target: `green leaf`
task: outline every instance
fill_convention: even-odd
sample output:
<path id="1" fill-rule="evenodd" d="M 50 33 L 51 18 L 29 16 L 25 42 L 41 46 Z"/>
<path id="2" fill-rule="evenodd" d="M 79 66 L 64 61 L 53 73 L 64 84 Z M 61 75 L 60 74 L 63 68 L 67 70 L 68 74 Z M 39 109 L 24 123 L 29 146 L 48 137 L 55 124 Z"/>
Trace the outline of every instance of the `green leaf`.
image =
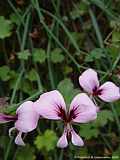
<path id="1" fill-rule="evenodd" d="M 120 32 L 116 31 L 112 32 L 112 43 L 116 43 L 117 45 L 117 43 L 120 44 L 120 36 Z M 119 43 L 118 43 L 118 42 L 119 42 Z"/>
<path id="2" fill-rule="evenodd" d="M 37 74 L 38 74 L 35 69 L 31 69 L 28 73 L 27 75 L 27 79 L 29 79 L 31 81 L 36 81 L 37 79 Z"/>
<path id="3" fill-rule="evenodd" d="M 99 134 L 99 130 L 96 128 L 92 127 L 92 125 L 90 124 L 83 124 L 85 125 L 81 125 L 80 128 L 80 135 L 85 138 L 88 139 L 90 139 L 94 137 L 97 138 L 98 134 Z"/>
<path id="4" fill-rule="evenodd" d="M 0 79 L 3 81 L 8 81 L 10 78 L 10 73 L 9 75 L 10 71 L 10 68 L 7 66 L 3 66 L 1 67 L 0 68 Z"/>
<path id="5" fill-rule="evenodd" d="M 57 139 L 58 139 L 55 132 L 51 130 L 46 130 L 44 134 L 40 136 L 38 135 L 35 140 L 34 143 L 36 147 L 38 150 L 45 149 L 47 151 L 55 150 L 53 149 L 56 147 Z"/>
<path id="6" fill-rule="evenodd" d="M 59 48 L 55 48 L 51 53 L 51 61 L 54 63 L 59 63 L 63 62 L 65 57 L 64 56 L 62 53 L 62 50 Z"/>
<path id="7" fill-rule="evenodd" d="M 25 50 L 21 52 L 19 52 L 17 53 L 18 59 L 23 60 L 28 60 L 28 59 L 30 55 L 30 54 L 29 50 Z"/>
<path id="8" fill-rule="evenodd" d="M 58 87 L 58 89 L 63 95 L 67 104 L 70 104 L 71 101 L 76 94 L 80 92 L 79 91 L 78 89 L 74 89 L 74 86 L 71 80 L 67 78 L 63 80 L 59 83 L 57 89 Z"/>
<path id="9" fill-rule="evenodd" d="M 110 122 L 114 121 L 114 116 L 112 112 L 108 110 L 104 110 L 99 112 L 98 111 L 98 115 L 97 118 L 94 122 L 95 125 L 99 127 L 100 126 L 104 126 L 109 122 L 107 121 L 112 121 Z"/>
<path id="10" fill-rule="evenodd" d="M 65 76 L 66 75 L 72 72 L 73 70 L 73 68 L 67 65 L 65 65 L 64 68 L 63 73 L 64 71 Z"/>
<path id="11" fill-rule="evenodd" d="M 83 2 L 77 2 L 79 3 L 75 4 L 73 9 L 70 13 L 71 18 L 74 20 L 78 18 L 80 18 L 80 16 L 85 14 L 87 10 L 87 5 Z"/>
<path id="12" fill-rule="evenodd" d="M 36 62 L 40 63 L 44 63 L 46 59 L 46 54 L 44 49 L 37 49 L 37 48 L 33 50 L 33 55 L 32 53 L 33 57 L 33 61 Z"/>
<path id="13" fill-rule="evenodd" d="M 20 85 L 21 87 L 20 86 L 21 92 L 22 90 L 25 94 L 26 93 L 30 95 L 34 94 L 36 91 L 37 90 L 33 89 L 32 83 L 29 82 L 31 81 L 25 80 L 23 82 L 22 81 Z"/>
<path id="14" fill-rule="evenodd" d="M 35 160 L 36 159 L 35 154 L 35 149 L 29 145 L 27 145 L 24 147 L 19 148 L 19 150 L 17 150 L 16 156 L 16 160 Z"/>
<path id="15" fill-rule="evenodd" d="M 0 16 L 0 39 L 3 39 L 10 36 L 11 34 L 12 24 L 10 20 L 6 20 L 3 16 Z"/>
<path id="16" fill-rule="evenodd" d="M 10 20 L 17 25 L 20 25 L 21 22 L 20 21 L 17 15 L 18 14 L 12 13 L 10 16 Z"/>
<path id="17" fill-rule="evenodd" d="M 110 22 L 110 27 L 114 29 L 115 30 L 119 30 L 120 28 L 120 21 L 116 20 L 113 20 L 113 18 Z"/>
<path id="18" fill-rule="evenodd" d="M 120 159 L 120 146 L 118 146 L 118 148 L 113 152 L 112 156 L 112 160 Z"/>
<path id="19" fill-rule="evenodd" d="M 10 89 L 14 89 L 15 85 L 19 75 L 20 74 L 16 72 L 15 74 L 14 71 L 9 73 L 12 74 L 12 77 L 9 82 L 10 88 Z M 19 90 L 20 88 L 20 84 L 19 84 L 16 89 Z"/>
<path id="20" fill-rule="evenodd" d="M 71 35 L 73 39 L 77 42 L 78 42 L 83 38 L 83 34 L 78 32 L 71 32 Z M 80 55 L 80 54 L 79 53 L 79 55 Z"/>
<path id="21" fill-rule="evenodd" d="M 100 59 L 105 57 L 104 51 L 105 50 L 100 48 L 96 48 L 93 50 L 86 56 L 85 61 L 88 62 L 92 62 L 96 60 L 100 60 Z"/>
<path id="22" fill-rule="evenodd" d="M 56 147 L 57 137 L 55 132 L 51 130 L 46 130 L 44 134 L 44 138 L 46 143 L 46 150 L 48 151 L 52 150 Z"/>
<path id="23" fill-rule="evenodd" d="M 74 159 L 79 159 L 83 157 L 87 157 L 88 155 L 88 151 L 87 146 L 83 146 L 85 147 L 81 147 L 78 151 L 77 148 L 74 154 Z M 72 146 L 74 151 L 74 146 L 72 144 L 71 148 L 72 148 Z M 83 159 L 82 158 L 82 160 L 83 160 Z"/>

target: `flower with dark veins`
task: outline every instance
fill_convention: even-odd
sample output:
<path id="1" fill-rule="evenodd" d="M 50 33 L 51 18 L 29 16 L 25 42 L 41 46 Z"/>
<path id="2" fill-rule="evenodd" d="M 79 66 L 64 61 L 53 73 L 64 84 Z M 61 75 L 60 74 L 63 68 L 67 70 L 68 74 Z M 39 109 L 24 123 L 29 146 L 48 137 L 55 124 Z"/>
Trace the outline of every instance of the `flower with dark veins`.
<path id="1" fill-rule="evenodd" d="M 38 114 L 47 119 L 56 120 L 62 120 L 64 123 L 64 130 L 62 135 L 59 140 L 57 144 L 58 147 L 64 148 L 68 146 L 68 141 L 71 140 L 73 144 L 79 146 L 83 146 L 84 144 L 83 140 L 82 139 L 74 130 L 72 126 L 72 124 L 77 123 L 86 123 L 90 121 L 95 120 L 97 116 L 96 106 L 95 105 L 89 97 L 84 93 L 79 94 L 75 96 L 70 105 L 70 107 L 68 111 L 67 111 L 63 96 L 61 95 L 59 91 L 55 90 L 53 91 L 47 92 L 41 95 L 40 97 L 34 104 L 36 107 Z"/>
<path id="2" fill-rule="evenodd" d="M 24 146 L 25 144 L 23 140 L 22 139 L 22 133 L 27 133 L 35 129 L 37 126 L 38 121 L 40 116 L 37 113 L 35 108 L 33 107 L 36 107 L 32 104 L 35 104 L 31 101 L 27 101 L 25 102 L 19 106 L 17 110 L 16 111 L 16 115 L 14 116 L 8 115 L 1 113 L 0 114 L 0 123 L 6 123 L 12 121 L 16 122 L 15 123 L 14 127 L 10 128 L 9 130 L 9 134 L 11 137 L 11 133 L 15 128 L 18 132 L 18 133 L 15 139 L 15 142 L 16 144 Z"/>
<path id="3" fill-rule="evenodd" d="M 120 99 L 120 91 L 119 87 L 118 87 L 112 82 L 108 81 L 103 84 L 100 86 L 98 78 L 98 76 L 95 70 L 91 69 L 88 69 L 82 73 L 79 78 L 79 83 L 82 88 L 87 92 L 93 96 L 97 96 L 101 99 L 106 102 L 112 102 L 117 100 Z"/>

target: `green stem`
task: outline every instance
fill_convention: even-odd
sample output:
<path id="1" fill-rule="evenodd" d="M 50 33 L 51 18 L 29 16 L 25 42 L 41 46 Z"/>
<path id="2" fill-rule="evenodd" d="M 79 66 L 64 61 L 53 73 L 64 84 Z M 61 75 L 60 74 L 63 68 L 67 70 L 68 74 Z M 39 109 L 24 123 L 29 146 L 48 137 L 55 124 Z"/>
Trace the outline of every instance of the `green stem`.
<path id="1" fill-rule="evenodd" d="M 2 46 L 4 54 L 5 63 L 9 66 L 9 62 L 7 53 L 5 45 L 5 40 L 3 38 L 2 42 Z"/>
<path id="2" fill-rule="evenodd" d="M 111 108 L 111 109 L 114 115 L 114 117 L 116 121 L 116 123 L 118 127 L 119 134 L 120 136 L 120 123 L 119 118 L 114 105 L 113 104 L 113 103 L 110 104 Z"/>
<path id="3" fill-rule="evenodd" d="M 52 68 L 50 58 L 50 52 L 51 44 L 51 40 L 49 40 L 47 50 L 47 56 L 48 66 L 49 76 L 52 90 L 53 89 L 55 89 L 55 85 L 54 80 Z"/>
<path id="4" fill-rule="evenodd" d="M 40 9 L 38 1 L 36 0 L 37 1 L 36 4 L 37 2 L 36 6 L 35 6 L 38 13 L 39 18 L 40 22 L 44 27 L 45 29 L 49 34 L 55 41 L 62 49 L 68 56 L 71 60 L 72 62 L 73 60 L 73 62 L 77 67 L 78 68 L 82 67 L 81 68 L 83 67 L 81 66 L 80 66 L 78 62 L 75 60 L 73 56 L 71 56 L 71 55 L 65 47 L 64 49 L 64 47 L 61 43 L 52 32 L 49 28 L 44 21 L 44 18 L 41 12 L 41 9 Z"/>
<path id="5" fill-rule="evenodd" d="M 37 92 L 31 96 L 19 103 L 15 104 L 14 104 L 10 107 L 7 108 L 7 110 L 6 108 L 4 112 L 8 114 L 10 114 L 10 113 L 15 111 L 19 105 L 20 105 L 24 102 L 27 101 L 32 100 L 37 97 L 43 92 L 39 91 Z"/>
<path id="6" fill-rule="evenodd" d="M 93 25 L 93 26 L 95 30 L 98 41 L 101 48 L 104 48 L 104 44 L 100 30 L 95 16 L 94 13 L 91 8 L 89 8 L 89 12 Z"/>
<path id="7" fill-rule="evenodd" d="M 16 95 L 17 89 L 19 85 L 24 72 L 24 70 L 23 68 L 19 75 L 17 80 L 16 81 L 12 94 L 10 102 L 11 105 L 13 103 Z"/>
<path id="8" fill-rule="evenodd" d="M 97 6 L 107 14 L 110 18 L 118 21 L 119 17 L 119 15 L 116 16 L 113 11 L 112 11 L 108 8 L 106 3 L 101 0 L 90 0 L 91 2 Z"/>
<path id="9" fill-rule="evenodd" d="M 34 7 L 35 7 L 38 13 L 39 18 L 40 22 L 44 27 L 45 29 L 49 34 L 55 41 L 58 45 L 67 55 L 76 66 L 78 69 L 79 71 L 80 68 L 85 69 L 87 69 L 87 67 L 85 67 L 79 64 L 69 52 L 58 39 L 52 32 L 49 28 L 44 21 L 44 18 L 41 12 L 41 10 L 42 10 L 39 6 L 38 0 L 36 0 L 36 4 L 37 3 Z M 97 69 L 98 73 L 104 74 L 107 73 L 99 70 L 98 70 Z"/>
<path id="10" fill-rule="evenodd" d="M 4 160 L 8 160 L 8 158 L 12 144 L 14 138 L 12 136 L 7 147 L 7 149 L 5 155 Z"/>
<path id="11" fill-rule="evenodd" d="M 21 47 L 21 51 L 24 51 L 25 46 L 27 37 L 29 24 L 30 16 L 32 14 L 28 14 L 26 19 L 26 23 L 25 23 L 23 35 Z M 21 64 L 23 68 L 25 67 L 24 60 L 21 60 Z"/>
<path id="12" fill-rule="evenodd" d="M 116 59 L 113 64 L 112 67 L 111 71 L 113 71 L 116 67 L 118 63 L 120 60 L 120 52 L 117 57 L 116 58 Z"/>
<path id="13" fill-rule="evenodd" d="M 89 9 L 89 14 L 91 18 L 92 22 L 96 35 L 100 48 L 104 49 L 104 52 L 109 63 L 111 66 L 111 60 L 107 52 L 104 48 L 104 43 L 100 29 L 95 15 L 92 9 L 90 7 Z M 108 71 L 108 67 L 105 67 L 107 66 L 103 63 L 102 62 L 101 60 L 101 62 L 102 64 L 104 68 Z M 100 67 L 98 68 L 101 68 L 99 64 L 101 64 L 99 62 L 96 64 Z"/>
<path id="14" fill-rule="evenodd" d="M 110 150 L 111 151 L 113 152 L 113 150 L 109 142 L 104 136 L 104 135 L 100 133 L 100 135 L 103 140 L 107 146 Z"/>
<path id="15" fill-rule="evenodd" d="M 37 78 L 38 88 L 40 92 L 43 92 L 43 89 L 40 76 L 37 72 L 36 76 Z M 36 63 L 35 62 L 35 67 L 38 72 L 38 68 Z"/>
<path id="16" fill-rule="evenodd" d="M 78 47 L 77 43 L 70 33 L 67 28 L 64 24 L 60 19 L 61 18 L 59 18 L 48 11 L 45 10 L 41 8 L 41 10 L 42 12 L 47 14 L 52 17 L 52 18 L 56 20 L 56 21 L 63 29 L 71 42 L 77 51 L 78 52 L 86 55 L 87 53 L 79 49 L 79 45 Z"/>
<path id="17" fill-rule="evenodd" d="M 36 62 L 34 62 L 34 65 L 37 72 L 36 75 L 37 80 L 38 88 L 40 92 L 43 92 L 43 86 L 42 88 L 41 78 L 39 74 L 38 75 L 39 71 L 38 73 L 38 67 Z M 30 40 L 30 47 L 33 54 L 33 49 L 34 49 L 31 37 L 29 40 Z"/>
<path id="18" fill-rule="evenodd" d="M 59 160 L 63 160 L 63 152 L 65 151 L 61 150 L 60 153 Z"/>

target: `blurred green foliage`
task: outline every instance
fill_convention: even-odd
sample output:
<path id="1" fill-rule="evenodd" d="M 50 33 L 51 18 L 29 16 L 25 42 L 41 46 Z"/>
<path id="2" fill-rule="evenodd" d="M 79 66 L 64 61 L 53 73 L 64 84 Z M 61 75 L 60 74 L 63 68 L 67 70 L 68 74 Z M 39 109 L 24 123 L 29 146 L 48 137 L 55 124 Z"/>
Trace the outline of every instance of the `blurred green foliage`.
<path id="1" fill-rule="evenodd" d="M 5 17 L 1 16 L 0 17 L 0 26 L 3 26 L 1 27 L 0 28 L 0 39 L 3 39 L 10 36 L 12 33 L 11 31 L 12 27 L 13 26 L 11 21 L 10 20 L 6 20 Z"/>
<path id="2" fill-rule="evenodd" d="M 54 89 L 58 89 L 62 93 L 68 108 L 74 96 L 79 93 L 83 92 L 78 83 L 78 78 L 81 72 L 89 67 L 96 69 L 103 82 L 107 80 L 114 81 L 119 87 L 120 83 L 120 1 L 104 0 L 89 0 L 69 1 L 50 0 L 52 1 L 34 0 L 29 1 L 21 0 L 7 0 L 7 2 L 0 2 L 0 29 L 0 98 L 8 97 L 8 102 L 7 107 L 0 103 L 0 110 L 10 114 L 14 114 L 16 109 L 23 100 L 30 99 L 35 100 L 43 92 Z M 96 120 L 88 124 L 79 124 L 73 126 L 78 129 L 79 135 L 85 139 L 85 145 L 83 148 L 73 147 L 70 143 L 69 148 L 64 150 L 58 149 L 56 146 L 58 140 L 63 131 L 63 125 L 59 122 L 53 122 L 45 120 L 40 120 L 40 124 L 36 130 L 30 134 L 26 146 L 22 148 L 15 146 L 8 136 L 8 130 L 12 124 L 12 122 L 7 125 L 0 124 L 0 160 L 7 160 L 11 159 L 16 160 L 32 160 L 43 159 L 47 160 L 58 159 L 56 160 L 68 159 L 73 160 L 75 156 L 101 155 L 104 156 L 119 156 L 120 150 L 119 144 L 120 140 L 119 136 L 120 132 L 119 126 L 120 118 L 120 102 L 113 103 L 114 109 L 108 104 L 104 104 L 99 100 L 97 99 L 98 106 L 100 106 L 100 111 Z"/>
<path id="3" fill-rule="evenodd" d="M 55 149 L 57 143 L 57 139 L 58 139 L 55 132 L 51 130 L 49 130 L 47 129 L 44 134 L 40 136 L 40 135 L 37 136 L 34 142 L 35 145 L 38 150 L 44 150 L 42 151 L 46 150 L 48 152 Z"/>

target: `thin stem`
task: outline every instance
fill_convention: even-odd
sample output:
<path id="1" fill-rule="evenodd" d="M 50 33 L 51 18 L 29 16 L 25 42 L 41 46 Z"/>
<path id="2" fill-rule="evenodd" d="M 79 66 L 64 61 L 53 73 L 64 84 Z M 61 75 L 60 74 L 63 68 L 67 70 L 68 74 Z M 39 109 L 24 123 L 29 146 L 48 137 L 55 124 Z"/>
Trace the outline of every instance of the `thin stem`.
<path id="1" fill-rule="evenodd" d="M 48 66 L 49 76 L 52 90 L 53 89 L 55 89 L 55 85 L 54 80 L 52 68 L 50 58 L 50 52 L 51 44 L 51 40 L 49 40 L 47 50 L 47 56 Z"/>
<path id="2" fill-rule="evenodd" d="M 95 16 L 94 13 L 91 8 L 89 8 L 89 12 L 93 25 L 93 26 L 95 30 L 98 41 L 101 48 L 104 48 L 104 44 L 103 40 L 99 27 Z"/>
<path id="3" fill-rule="evenodd" d="M 28 30 L 30 17 L 31 14 L 28 14 L 26 19 L 26 23 L 25 23 L 23 35 L 21 47 L 21 51 L 23 51 L 24 50 L 26 41 Z"/>
<path id="4" fill-rule="evenodd" d="M 63 160 L 63 152 L 65 151 L 62 150 L 60 151 L 59 160 Z"/>
<path id="5" fill-rule="evenodd" d="M 21 16 L 15 7 L 10 0 L 7 0 L 11 8 L 13 9 L 17 16 L 20 20 L 21 22 Z"/>
<path id="6" fill-rule="evenodd" d="M 5 46 L 5 40 L 3 38 L 2 42 L 2 46 L 4 54 L 5 63 L 9 66 L 9 62 L 7 52 Z"/>
<path id="7" fill-rule="evenodd" d="M 120 52 L 119 54 L 116 58 L 112 66 L 112 70 L 111 68 L 112 72 L 116 67 L 118 63 L 120 60 Z"/>
<path id="8" fill-rule="evenodd" d="M 15 111 L 19 105 L 20 105 L 24 102 L 30 100 L 32 100 L 37 97 L 43 92 L 39 91 L 37 92 L 31 96 L 19 103 L 15 104 L 13 104 L 10 108 L 9 106 L 6 110 L 5 108 L 5 113 L 9 114 L 10 113 Z"/>
<path id="9" fill-rule="evenodd" d="M 114 117 L 116 121 L 116 122 L 118 128 L 119 134 L 120 136 L 120 123 L 117 112 L 116 113 L 115 105 L 114 107 L 113 103 L 110 104 L 111 108 L 111 109 L 114 115 Z"/>
<path id="10" fill-rule="evenodd" d="M 117 15 L 114 15 L 114 12 L 109 10 L 109 9 L 105 3 L 101 0 L 90 0 L 91 2 L 97 6 L 107 14 L 111 19 L 118 20 L 119 15 L 115 16 Z M 112 12 L 112 13 L 111 14 L 111 12 Z"/>
<path id="11" fill-rule="evenodd" d="M 40 76 L 37 72 L 36 76 L 37 78 L 38 88 L 40 92 L 43 92 L 43 89 Z M 38 68 L 36 63 L 35 62 L 35 67 L 38 72 Z"/>
<path id="12" fill-rule="evenodd" d="M 113 152 L 112 146 L 110 145 L 109 141 L 105 138 L 103 134 L 100 133 L 100 135 L 103 140 L 107 146 L 110 150 L 111 151 Z"/>
<path id="13" fill-rule="evenodd" d="M 12 136 L 10 140 L 9 141 L 9 142 L 5 155 L 4 160 L 8 160 L 9 155 L 12 143 L 14 138 Z"/>
<path id="14" fill-rule="evenodd" d="M 28 30 L 30 17 L 30 14 L 28 14 L 26 19 L 26 23 L 25 23 L 23 35 L 21 47 L 21 51 L 24 51 L 25 46 L 27 37 Z M 21 60 L 21 64 L 24 69 L 24 64 L 25 66 L 24 61 L 24 60 Z"/>
<path id="15" fill-rule="evenodd" d="M 10 102 L 11 105 L 13 103 L 16 95 L 17 89 L 19 85 L 23 75 L 24 71 L 24 70 L 23 68 L 19 75 L 16 81 L 12 94 Z"/>
<path id="16" fill-rule="evenodd" d="M 72 57 L 66 48 L 64 48 L 64 47 L 61 43 L 52 32 L 49 28 L 44 21 L 44 18 L 41 12 L 41 9 L 40 9 L 38 1 L 36 0 L 37 1 L 36 4 L 37 2 L 36 6 L 35 6 L 38 13 L 39 18 L 40 22 L 41 24 L 42 22 L 42 26 L 43 25 L 45 29 L 55 41 L 63 50 L 69 57 L 74 63 L 77 67 L 78 68 L 83 67 L 81 66 L 80 66 L 76 60 L 75 60 L 73 56 Z"/>
<path id="17" fill-rule="evenodd" d="M 40 75 L 37 73 L 36 74 L 37 82 L 39 91 L 42 92 L 43 92 L 43 89 L 41 81 Z M 30 45 L 32 53 L 33 53 L 33 48 L 34 50 L 33 45 L 32 40 L 33 39 L 29 38 L 30 42 Z M 38 67 L 36 62 L 34 62 L 34 64 L 36 71 L 38 72 Z"/>
<path id="18" fill-rule="evenodd" d="M 54 0 L 52 0 L 52 3 L 56 13 L 57 17 L 60 18 L 60 2 L 61 4 L 60 0 L 57 0 L 57 4 L 56 5 Z M 55 27 L 56 29 L 56 36 L 59 37 L 59 28 L 60 26 L 58 22 L 57 22 L 55 26 L 57 27 Z M 54 18 L 54 22 L 55 24 L 55 20 Z"/>
<path id="19" fill-rule="evenodd" d="M 89 14 L 91 18 L 92 22 L 96 35 L 96 37 L 97 37 L 100 48 L 104 49 L 104 52 L 108 61 L 111 67 L 111 60 L 107 52 L 104 48 L 104 43 L 100 29 L 98 25 L 98 23 L 95 15 L 92 9 L 90 7 L 89 10 Z M 103 62 L 102 64 L 107 71 L 108 71 L 108 67 L 105 66 Z M 97 64 L 99 67 L 100 69 L 100 66 L 98 62 Z"/>
<path id="20" fill-rule="evenodd" d="M 36 9 L 37 10 L 40 22 L 44 27 L 45 29 L 49 34 L 55 41 L 58 45 L 67 55 L 76 66 L 79 71 L 80 68 L 84 69 L 87 69 L 87 67 L 80 65 L 69 52 L 58 39 L 52 32 L 49 28 L 44 21 L 44 18 L 41 12 L 42 9 L 39 7 L 39 4 L 37 0 L 36 1 L 37 4 L 34 6 Z M 99 70 L 98 70 L 97 69 L 98 73 L 104 74 L 107 73 Z"/>
<path id="21" fill-rule="evenodd" d="M 63 29 L 71 42 L 77 51 L 78 52 L 86 55 L 87 53 L 79 49 L 79 47 L 76 42 L 75 39 L 73 39 L 72 35 L 70 33 L 67 28 L 61 20 L 61 19 L 54 15 L 48 11 L 47 11 L 42 8 L 41 9 L 42 12 L 47 14 L 52 17 L 52 18 L 56 20 L 56 21 Z"/>
<path id="22" fill-rule="evenodd" d="M 48 66 L 49 76 L 52 90 L 53 89 L 55 89 L 55 86 L 53 74 L 51 62 L 51 57 L 50 53 L 51 47 L 51 35 L 49 38 L 47 50 L 47 58 Z M 55 24 L 55 23 L 54 21 L 52 27 L 51 31 L 53 31 Z"/>

